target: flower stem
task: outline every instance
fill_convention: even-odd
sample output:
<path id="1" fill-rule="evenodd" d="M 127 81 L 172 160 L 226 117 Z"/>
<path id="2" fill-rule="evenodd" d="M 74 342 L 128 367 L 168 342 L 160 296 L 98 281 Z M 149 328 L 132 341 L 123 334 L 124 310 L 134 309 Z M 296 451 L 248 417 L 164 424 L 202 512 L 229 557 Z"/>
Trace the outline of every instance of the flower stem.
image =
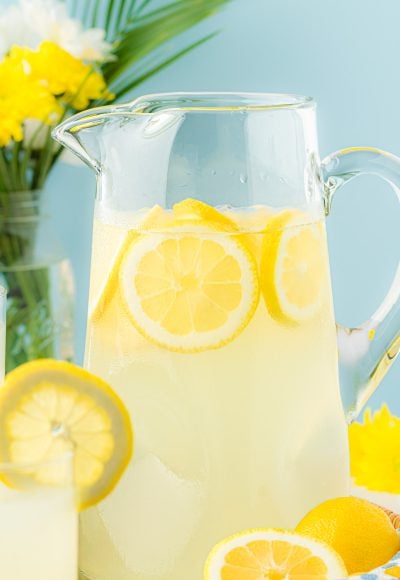
<path id="1" fill-rule="evenodd" d="M 35 263 L 34 249 L 40 225 L 39 203 L 38 192 L 30 191 L 26 192 L 3 192 L 0 197 L 0 269 L 2 280 L 8 291 L 7 308 L 6 361 L 6 372 L 29 360 L 54 356 L 54 345 L 55 337 L 50 286 L 50 267 Z"/>

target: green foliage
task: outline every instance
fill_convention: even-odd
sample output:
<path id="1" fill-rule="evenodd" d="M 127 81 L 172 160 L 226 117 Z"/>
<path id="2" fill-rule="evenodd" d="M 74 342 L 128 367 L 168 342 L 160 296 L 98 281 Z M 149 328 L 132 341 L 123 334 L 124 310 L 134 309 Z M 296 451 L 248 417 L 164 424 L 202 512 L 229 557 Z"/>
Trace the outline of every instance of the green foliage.
<path id="1" fill-rule="evenodd" d="M 151 76 L 212 37 L 212 34 L 200 38 L 176 52 L 168 54 L 168 42 L 210 16 L 231 0 L 176 0 L 166 3 L 159 0 L 88 0 L 84 2 L 77 0 L 68 0 L 69 8 L 72 14 L 83 21 L 85 26 L 97 26 L 105 29 L 107 40 L 113 43 L 115 59 L 102 65 L 102 70 L 110 90 L 120 98 Z"/>

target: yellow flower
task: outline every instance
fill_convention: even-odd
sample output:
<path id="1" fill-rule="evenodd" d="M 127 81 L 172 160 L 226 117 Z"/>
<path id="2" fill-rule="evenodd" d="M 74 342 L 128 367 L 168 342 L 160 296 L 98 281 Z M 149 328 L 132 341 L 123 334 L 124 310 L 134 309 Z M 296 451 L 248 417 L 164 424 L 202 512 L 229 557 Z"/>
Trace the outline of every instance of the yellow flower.
<path id="1" fill-rule="evenodd" d="M 356 484 L 375 491 L 384 491 L 394 493 L 400 493 L 400 418 L 393 416 L 385 404 L 381 409 L 372 414 L 370 408 L 364 413 L 364 423 L 353 423 L 349 428 L 350 460 L 352 478 Z"/>
<path id="2" fill-rule="evenodd" d="M 23 137 L 23 122 L 27 119 L 36 119 L 46 124 L 50 124 L 59 118 L 63 108 L 45 86 L 26 72 L 22 64 L 13 62 L 11 58 L 7 57 L 0 64 L 0 146 L 6 146 L 10 140 L 21 141 Z"/>
<path id="3" fill-rule="evenodd" d="M 74 57 L 52 42 L 42 42 L 37 51 L 24 47 L 14 46 L 8 55 L 0 62 L 0 147 L 8 145 L 11 140 L 21 141 L 23 137 L 23 123 L 29 119 L 35 119 L 47 125 L 54 125 L 60 118 L 67 106 L 79 111 L 89 106 L 90 101 L 100 98 L 112 99 L 113 95 L 107 91 L 104 77 L 92 67 Z"/>
<path id="4" fill-rule="evenodd" d="M 40 45 L 38 51 L 33 51 L 24 47 L 13 47 L 10 52 L 10 58 L 23 63 L 25 68 L 33 77 L 41 82 L 55 96 L 62 97 L 62 101 L 77 110 L 81 110 L 87 107 L 92 99 L 106 98 L 110 99 L 114 96 L 107 92 L 106 84 L 103 76 L 90 65 L 86 64 L 54 43 L 46 41 Z"/>
<path id="5" fill-rule="evenodd" d="M 22 127 L 20 120 L 17 116 L 9 114 L 9 108 L 6 102 L 0 104 L 0 147 L 6 146 L 12 139 L 16 141 L 21 141 L 23 137 Z"/>

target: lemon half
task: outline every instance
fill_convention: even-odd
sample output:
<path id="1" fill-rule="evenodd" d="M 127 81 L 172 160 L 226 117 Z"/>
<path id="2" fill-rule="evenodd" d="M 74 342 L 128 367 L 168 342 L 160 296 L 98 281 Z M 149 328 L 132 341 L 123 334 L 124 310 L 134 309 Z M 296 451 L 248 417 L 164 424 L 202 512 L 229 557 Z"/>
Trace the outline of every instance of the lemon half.
<path id="1" fill-rule="evenodd" d="M 227 538 L 215 546 L 209 555 L 205 565 L 204 580 L 259 580 L 263 579 L 276 580 L 338 580 L 347 576 L 345 567 L 341 559 L 335 552 L 325 544 L 299 534 L 277 529 L 256 529 L 243 532 Z"/>

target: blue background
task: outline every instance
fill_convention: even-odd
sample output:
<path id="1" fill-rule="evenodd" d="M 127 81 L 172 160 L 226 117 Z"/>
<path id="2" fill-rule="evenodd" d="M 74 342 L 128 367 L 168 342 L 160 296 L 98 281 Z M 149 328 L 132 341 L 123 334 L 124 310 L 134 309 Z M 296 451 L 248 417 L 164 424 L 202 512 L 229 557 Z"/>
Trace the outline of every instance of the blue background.
<path id="1" fill-rule="evenodd" d="M 166 50 L 171 51 L 200 35 L 217 29 L 221 31 L 217 37 L 146 82 L 135 94 L 178 90 L 199 91 L 256 91 L 289 92 L 312 95 L 318 103 L 320 152 L 322 157 L 339 148 L 360 145 L 375 146 L 400 155 L 399 73 L 400 51 L 400 2 L 395 0 L 234 0 L 224 11 L 170 44 Z M 383 182 L 373 177 L 363 177 L 337 192 L 328 225 L 335 305 L 337 320 L 346 325 L 356 325 L 369 316 L 382 299 L 393 277 L 400 251 L 400 209 L 394 192 Z M 94 175 L 85 167 L 59 166 L 48 181 L 48 192 L 56 212 L 57 226 L 76 273 L 78 324 L 76 342 L 80 360 L 83 352 L 89 266 L 92 210 L 95 184 Z M 400 361 L 397 361 L 370 403 L 376 408 L 385 399 L 394 413 L 400 414 Z M 8 2 L 0 0 L 0 6 Z"/>

